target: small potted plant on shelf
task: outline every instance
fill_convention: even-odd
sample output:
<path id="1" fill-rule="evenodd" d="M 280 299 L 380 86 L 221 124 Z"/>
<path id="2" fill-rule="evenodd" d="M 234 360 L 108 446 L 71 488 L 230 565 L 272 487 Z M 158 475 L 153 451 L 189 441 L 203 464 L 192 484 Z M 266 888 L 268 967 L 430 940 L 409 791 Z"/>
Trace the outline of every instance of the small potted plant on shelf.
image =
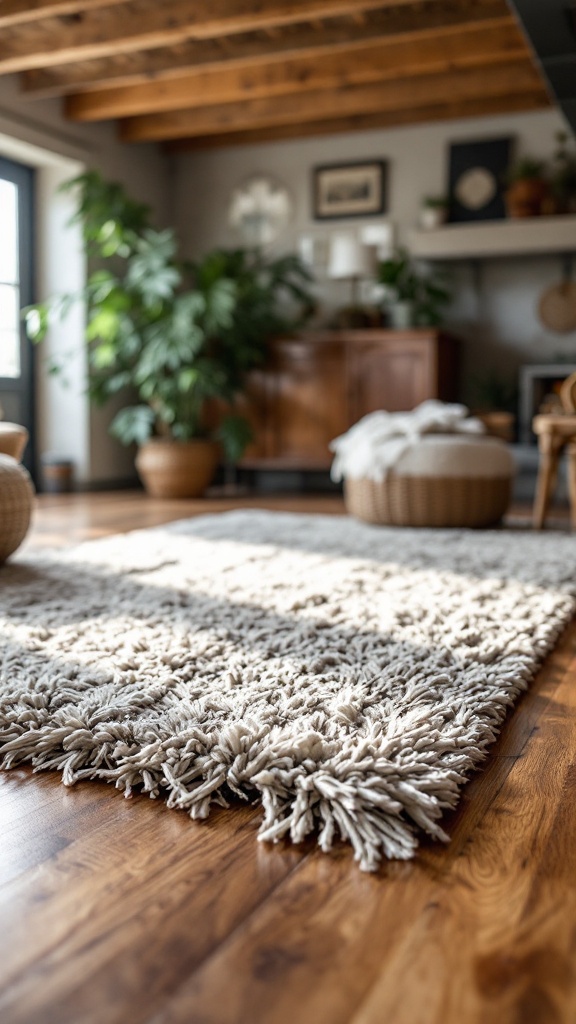
<path id="1" fill-rule="evenodd" d="M 557 147 L 553 157 L 550 175 L 550 194 L 548 204 L 550 208 L 545 211 L 554 214 L 576 214 L 576 150 L 568 145 L 568 134 L 562 131 L 556 134 Z"/>
<path id="2" fill-rule="evenodd" d="M 505 200 L 508 216 L 512 218 L 521 218 L 538 216 L 542 213 L 548 191 L 548 185 L 545 175 L 545 165 L 543 161 L 534 159 L 530 157 L 524 157 L 511 166 L 508 170 L 506 176 L 506 183 Z"/>
<path id="3" fill-rule="evenodd" d="M 89 355 L 88 396 L 101 405 L 124 391 L 130 397 L 111 423 L 110 432 L 125 444 L 138 444 L 136 467 L 149 493 L 165 497 L 189 497 L 202 493 L 213 477 L 221 448 L 228 463 L 237 461 L 252 434 L 246 420 L 234 412 L 235 399 L 242 393 L 247 373 L 264 360 L 268 338 L 295 328 L 310 312 L 309 272 L 295 255 L 270 260 L 257 250 L 214 251 L 197 263 L 178 260 L 174 230 L 158 231 L 151 226 L 148 207 L 130 200 L 121 185 L 104 181 L 97 172 L 88 172 L 65 186 L 78 188 L 77 220 L 81 223 L 88 255 L 98 257 L 98 268 L 91 273 L 81 295 L 57 297 L 24 310 L 28 335 L 35 341 L 43 340 L 51 323 L 68 312 L 74 299 L 84 299 L 87 310 L 86 341 Z M 226 408 L 213 431 L 207 427 L 206 407 L 212 399 Z M 292 303 L 289 313 L 285 300 Z"/>
<path id="4" fill-rule="evenodd" d="M 426 230 L 432 230 L 441 226 L 446 222 L 449 206 L 449 199 L 445 196 L 425 196 L 422 201 L 420 210 L 419 219 L 420 227 Z"/>
<path id="5" fill-rule="evenodd" d="M 440 272 L 426 272 L 415 265 L 406 250 L 400 248 L 392 257 L 379 262 L 377 270 L 377 281 L 384 286 L 385 294 L 384 304 L 392 327 L 396 329 L 405 329 L 415 326 L 436 326 L 441 323 L 444 310 L 452 298 L 446 287 L 445 276 Z"/>

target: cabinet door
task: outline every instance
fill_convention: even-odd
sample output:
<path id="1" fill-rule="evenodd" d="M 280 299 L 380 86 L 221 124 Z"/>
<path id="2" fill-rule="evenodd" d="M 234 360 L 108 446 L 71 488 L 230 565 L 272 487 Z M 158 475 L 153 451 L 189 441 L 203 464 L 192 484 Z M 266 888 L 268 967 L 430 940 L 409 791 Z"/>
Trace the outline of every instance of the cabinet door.
<path id="1" fill-rule="evenodd" d="M 332 456 L 328 448 L 329 442 L 347 428 L 347 402 L 345 374 L 344 345 L 340 342 L 316 342 L 306 339 L 284 339 L 275 342 L 272 349 L 270 393 L 269 455 L 285 466 L 298 466 L 304 468 L 322 468 L 330 465 Z"/>
<path id="2" fill-rule="evenodd" d="M 399 339 L 376 342 L 351 343 L 348 348 L 348 367 L 350 386 L 350 422 L 354 423 L 366 414 L 379 410 L 394 412 L 410 410 L 426 399 L 437 397 L 436 366 L 436 348 L 434 339 Z"/>

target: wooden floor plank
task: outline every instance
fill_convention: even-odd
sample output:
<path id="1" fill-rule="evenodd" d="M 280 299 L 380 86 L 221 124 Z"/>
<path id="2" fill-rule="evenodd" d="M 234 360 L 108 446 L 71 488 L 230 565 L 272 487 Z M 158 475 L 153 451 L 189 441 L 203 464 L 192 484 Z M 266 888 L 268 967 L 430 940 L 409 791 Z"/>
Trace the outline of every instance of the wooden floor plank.
<path id="1" fill-rule="evenodd" d="M 157 526 L 176 520 L 193 516 L 223 512 L 238 508 L 251 508 L 308 513 L 344 514 L 344 500 L 338 493 L 315 496 L 241 494 L 229 497 L 226 493 L 209 492 L 210 497 L 198 499 L 157 499 L 146 495 L 140 490 L 88 494 L 38 495 L 32 529 L 21 550 L 48 545 L 63 546 L 120 532 Z"/>
<path id="2" fill-rule="evenodd" d="M 575 1024 L 576 1012 L 576 626 L 571 626 L 514 712 L 485 765 L 473 778 L 448 822 L 451 844 L 425 844 L 411 863 L 386 863 L 376 877 L 360 874 L 346 846 L 325 857 L 308 844 L 302 849 L 256 843 L 260 809 L 238 806 L 201 825 L 142 796 L 127 801 L 109 785 L 88 782 L 66 790 L 56 773 L 34 774 L 22 767 L 0 776 L 0 1021 L 5 1024 L 436 1024 Z M 41 496 L 27 551 L 241 506 L 342 514 L 340 496 L 214 497 L 207 501 L 164 502 L 132 492 L 112 494 Z M 529 509 L 516 511 L 528 525 Z"/>
<path id="3" fill-rule="evenodd" d="M 399 1024 L 455 1024 L 478 1019 L 518 1022 L 516 1002 L 486 997 L 476 976 L 470 977 L 473 965 L 489 961 L 492 933 L 510 943 L 525 932 L 524 914 L 532 886 L 531 872 L 516 870 L 529 849 L 544 848 L 561 806 L 565 769 L 576 756 L 576 714 L 563 719 L 564 735 L 555 739 L 564 756 L 552 755 L 547 806 L 534 815 L 534 799 L 540 784 L 543 757 L 550 757 L 550 732 L 555 733 L 564 686 L 571 697 L 570 711 L 576 712 L 576 696 L 571 680 L 576 669 L 576 638 L 572 630 L 566 637 L 564 670 L 551 672 L 549 699 L 530 709 L 533 725 L 525 740 L 537 729 L 538 743 L 530 743 L 530 757 L 507 756 L 506 736 L 474 786 L 485 814 L 478 816 L 478 801 L 471 800 L 466 811 L 453 816 L 451 846 L 427 845 L 415 861 L 407 864 L 385 864 L 378 877 L 361 877 L 351 863 L 349 850 L 327 859 L 316 854 L 280 886 L 228 943 L 223 944 L 155 1019 L 153 1024 L 180 1024 L 197 1019 L 204 1024 L 231 1024 L 248 1019 L 255 1024 L 280 1024 L 295 1019 L 304 1024 L 379 1024 L 389 1021 Z M 229 979 L 217 1005 L 213 1000 L 219 978 Z M 356 1012 L 364 991 L 376 986 L 365 1008 Z M 552 890 L 550 911 L 553 916 L 556 893 Z M 572 979 L 571 998 L 576 991 L 576 977 Z"/>
<path id="4" fill-rule="evenodd" d="M 434 894 L 434 920 L 414 919 L 361 1010 L 352 1017 L 353 1024 L 375 1024 L 386 1019 L 405 1024 L 417 1019 L 434 1024 L 455 1024 L 462 1021 L 497 1022 L 573 1022 L 576 1018 L 576 877 L 573 864 L 574 824 L 576 817 L 576 691 L 574 687 L 575 662 L 546 710 L 523 758 L 516 761 L 507 780 L 476 829 L 470 833 L 466 851 L 455 863 L 449 883 Z M 421 984 L 400 986 L 395 978 L 417 977 Z M 422 1013 L 421 989 L 427 990 L 426 1011 Z"/>
<path id="5" fill-rule="evenodd" d="M 15 1022 L 43 1021 L 124 1024 L 130 1006 L 130 1022 L 144 1021 L 183 973 L 188 974 L 306 855 L 306 850 L 257 848 L 256 839 L 258 813 L 241 807 L 206 824 L 191 823 L 184 814 L 156 807 L 144 814 L 143 799 L 138 807 L 128 808 L 123 822 L 108 814 L 100 828 L 57 852 L 52 858 L 13 886 L 0 889 L 0 959 L 4 979 L 0 999 L 0 1019 Z M 54 901 L 60 906 L 57 920 L 54 915 Z"/>

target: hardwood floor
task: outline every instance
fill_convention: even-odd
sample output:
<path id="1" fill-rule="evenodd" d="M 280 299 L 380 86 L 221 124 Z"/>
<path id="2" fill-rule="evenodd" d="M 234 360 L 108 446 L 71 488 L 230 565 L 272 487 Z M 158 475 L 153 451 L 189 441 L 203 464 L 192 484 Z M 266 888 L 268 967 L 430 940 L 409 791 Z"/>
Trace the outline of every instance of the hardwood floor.
<path id="1" fill-rule="evenodd" d="M 572 625 L 509 720 L 487 763 L 468 785 L 458 808 L 447 822 L 451 845 L 425 844 L 412 863 L 388 862 L 375 877 L 359 873 L 346 847 L 327 857 L 313 847 L 268 847 L 256 842 L 260 811 L 243 807 L 217 812 L 202 825 L 141 796 L 128 801 L 106 784 L 87 783 L 65 790 L 56 774 L 16 770 L 0 775 L 0 1021 L 4 1024 L 365 1024 L 575 1024 L 576 1013 L 576 629 Z M 61 544 L 242 504 L 341 513 L 340 498 L 219 499 L 190 502 L 153 501 L 138 494 L 42 496 L 28 545 Z"/>

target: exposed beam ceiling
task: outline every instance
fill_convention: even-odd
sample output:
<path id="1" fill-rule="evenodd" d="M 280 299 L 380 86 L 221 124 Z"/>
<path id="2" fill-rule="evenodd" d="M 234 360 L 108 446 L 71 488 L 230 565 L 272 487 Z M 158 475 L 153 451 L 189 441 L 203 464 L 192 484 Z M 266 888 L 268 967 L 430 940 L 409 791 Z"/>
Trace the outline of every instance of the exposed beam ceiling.
<path id="1" fill-rule="evenodd" d="M 499 66 L 491 65 L 489 71 L 474 68 L 368 85 L 346 86 L 331 90 L 307 93 L 304 103 L 300 94 L 244 101 L 140 116 L 123 121 L 121 135 L 125 141 L 161 140 L 220 133 L 226 130 L 252 129 L 292 123 L 304 123 L 311 120 L 337 120 L 348 115 L 416 109 L 429 105 L 454 102 L 455 97 L 462 101 L 527 92 L 533 93 L 539 86 L 539 79 L 535 70 L 522 59 Z"/>
<path id="2" fill-rule="evenodd" d="M 127 141 L 160 141 L 195 147 L 259 141 L 544 107 L 550 103 L 530 48 L 505 0 L 191 0 L 56 0 L 0 0 L 0 74 L 20 71 L 23 91 L 29 96 L 64 95 L 66 116 L 79 121 L 119 119 L 121 137 Z"/>
<path id="3" fill-rule="evenodd" d="M 424 32 L 440 31 L 451 26 L 464 29 L 498 19 L 503 25 L 515 21 L 507 12 L 503 0 L 473 0 L 447 5 L 446 0 L 430 0 L 425 4 L 378 9 L 363 12 L 361 21 L 342 16 L 325 20 L 284 26 L 281 33 L 273 35 L 263 30 L 240 33 L 230 37 L 186 41 L 173 46 L 113 55 L 106 58 L 32 70 L 22 73 L 22 89 L 32 95 L 50 95 L 80 91 L 95 86 L 131 85 L 174 77 L 198 69 L 251 65 L 277 57 L 281 59 L 293 55 L 310 56 L 380 39 L 393 41 L 402 36 L 417 38 Z"/>
<path id="4" fill-rule="evenodd" d="M 526 64 L 526 47 L 513 23 L 502 24 L 502 19 L 495 24 L 447 29 L 425 37 L 417 33 L 413 38 L 342 47 L 312 56 L 290 56 L 240 68 L 222 67 L 190 72 L 173 78 L 139 85 L 117 86 L 69 97 L 66 107 L 67 116 L 77 120 L 97 120 L 138 114 L 204 107 L 216 104 L 240 102 L 247 99 L 306 93 L 320 90 L 337 91 L 347 86 L 417 76 L 434 72 L 443 73 L 469 66 L 483 67 L 519 59 Z"/>
<path id="5" fill-rule="evenodd" d="M 185 139 L 176 139 L 163 145 L 168 152 L 191 151 L 329 135 L 339 132 L 350 132 L 399 127 L 404 125 L 423 124 L 446 120 L 474 118 L 498 114 L 504 110 L 508 113 L 525 112 L 541 107 L 543 103 L 542 92 L 540 88 L 533 92 L 471 100 L 454 100 L 449 103 L 434 104 L 411 109 L 387 111 L 381 113 L 352 115 L 333 120 L 307 121 L 301 124 L 292 123 L 259 129 L 243 129 L 205 136 L 192 136 Z"/>
<path id="6" fill-rule="evenodd" d="M 34 22 L 9 27 L 3 30 L 0 45 L 0 74 L 106 56 L 124 52 L 172 45 L 188 39 L 204 39 L 237 34 L 248 30 L 274 28 L 316 18 L 328 18 L 344 14 L 352 15 L 371 8 L 410 5 L 414 0 L 351 0 L 207 0 L 171 0 L 162 4 L 145 0 L 125 0 L 67 16 L 42 18 Z"/>
<path id="7" fill-rule="evenodd" d="M 0 27 L 4 28 L 11 25 L 16 25 L 31 21 L 36 21 L 41 18 L 55 17 L 79 13 L 97 8 L 124 2 L 124 0 L 1 0 L 0 11 Z"/>

